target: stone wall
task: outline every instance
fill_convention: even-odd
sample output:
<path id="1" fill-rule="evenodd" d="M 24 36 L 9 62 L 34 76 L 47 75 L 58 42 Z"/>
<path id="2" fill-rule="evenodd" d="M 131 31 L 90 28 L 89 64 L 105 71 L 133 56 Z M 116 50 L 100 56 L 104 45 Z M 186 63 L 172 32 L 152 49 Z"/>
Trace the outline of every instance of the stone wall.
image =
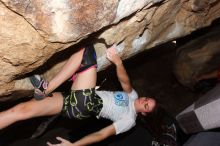
<path id="1" fill-rule="evenodd" d="M 92 0 L 88 1 L 68 0 L 11 0 L 0 0 L 0 65 L 2 68 L 2 72 L 0 72 L 0 96 L 2 100 L 27 96 L 32 87 L 26 78 L 29 73 L 42 66 L 56 54 L 63 51 L 72 48 L 77 48 L 77 44 L 89 37 L 95 45 L 98 56 L 98 60 L 99 70 L 103 69 L 110 64 L 106 59 L 105 54 L 106 47 L 115 44 L 118 51 L 124 60 L 142 51 L 189 34 L 195 30 L 209 25 L 220 16 L 220 2 L 216 0 L 138 0 Z M 57 72 L 63 63 L 59 63 L 54 60 L 52 65 L 42 73 L 48 79 Z"/>

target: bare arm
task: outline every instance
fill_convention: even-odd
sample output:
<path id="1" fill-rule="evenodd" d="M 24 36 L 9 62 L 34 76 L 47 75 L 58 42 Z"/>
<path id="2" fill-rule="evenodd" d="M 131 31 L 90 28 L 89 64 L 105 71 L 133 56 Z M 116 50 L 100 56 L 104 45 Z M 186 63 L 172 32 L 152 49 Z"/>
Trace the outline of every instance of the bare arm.
<path id="1" fill-rule="evenodd" d="M 110 136 L 115 135 L 116 131 L 115 133 L 115 129 L 113 125 L 113 124 L 111 125 L 106 127 L 97 132 L 95 132 L 84 137 L 78 141 L 74 143 L 73 142 L 74 146 L 81 146 L 90 144 L 102 141 L 103 140 Z"/>
<path id="2" fill-rule="evenodd" d="M 86 136 L 79 140 L 73 143 L 71 143 L 68 141 L 62 138 L 58 137 L 57 139 L 61 141 L 61 143 L 59 144 L 52 144 L 48 142 L 48 146 L 83 146 L 98 142 L 103 140 L 110 136 L 115 135 L 116 132 L 113 124 L 111 125 L 106 127 L 97 132 L 95 132 Z"/>
<path id="3" fill-rule="evenodd" d="M 125 92 L 130 93 L 132 90 L 132 88 L 129 77 L 127 73 L 125 68 L 121 59 L 117 53 L 115 49 L 116 48 L 110 48 L 105 52 L 107 53 L 107 57 L 110 61 L 116 65 L 116 71 L 118 79 L 122 87 Z"/>
<path id="4" fill-rule="evenodd" d="M 197 81 L 205 79 L 216 78 L 218 78 L 218 74 L 219 70 L 215 70 L 215 71 L 210 72 L 206 74 L 204 74 L 198 77 L 197 80 Z"/>

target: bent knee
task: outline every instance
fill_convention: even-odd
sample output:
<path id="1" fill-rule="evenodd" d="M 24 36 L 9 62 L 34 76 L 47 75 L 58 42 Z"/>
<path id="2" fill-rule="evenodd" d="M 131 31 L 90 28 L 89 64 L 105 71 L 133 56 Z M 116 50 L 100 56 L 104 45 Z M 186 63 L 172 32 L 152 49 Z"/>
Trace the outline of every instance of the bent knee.
<path id="1" fill-rule="evenodd" d="M 59 92 L 57 92 L 53 93 L 52 101 L 53 99 L 53 104 L 56 105 L 54 110 L 53 108 L 53 110 L 59 113 L 60 112 L 61 112 L 63 105 L 64 99 L 63 94 Z"/>

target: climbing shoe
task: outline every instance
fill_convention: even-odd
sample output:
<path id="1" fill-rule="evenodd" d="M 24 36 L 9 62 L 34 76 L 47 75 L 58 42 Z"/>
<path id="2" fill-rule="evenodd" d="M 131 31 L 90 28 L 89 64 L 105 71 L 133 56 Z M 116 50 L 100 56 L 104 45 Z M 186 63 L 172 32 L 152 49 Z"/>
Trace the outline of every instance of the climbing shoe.
<path id="1" fill-rule="evenodd" d="M 34 97 L 36 100 L 40 100 L 48 96 L 52 97 L 50 96 L 52 96 L 51 92 L 50 94 L 45 94 L 45 90 L 46 90 L 48 86 L 48 82 L 46 81 L 38 75 L 34 75 L 34 76 L 29 77 L 30 82 L 31 82 L 35 89 L 34 90 Z"/>
<path id="2" fill-rule="evenodd" d="M 46 130 L 50 124 L 58 118 L 60 114 L 56 115 L 55 115 L 51 117 L 50 117 L 45 121 L 40 124 L 37 128 L 35 132 L 32 134 L 31 139 L 34 139 L 42 135 Z"/>

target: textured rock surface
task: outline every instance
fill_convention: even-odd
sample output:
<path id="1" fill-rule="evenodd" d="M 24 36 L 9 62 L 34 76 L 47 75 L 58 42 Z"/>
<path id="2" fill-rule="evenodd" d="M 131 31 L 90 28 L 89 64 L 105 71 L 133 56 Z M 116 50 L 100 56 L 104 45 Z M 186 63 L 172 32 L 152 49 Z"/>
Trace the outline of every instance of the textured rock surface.
<path id="1" fill-rule="evenodd" d="M 202 74 L 210 72 L 219 68 L 220 66 L 220 36 L 219 38 L 220 32 L 220 23 L 206 33 L 205 35 L 201 36 L 194 40 L 192 40 L 188 43 L 180 48 L 178 48 L 176 59 L 175 66 L 174 68 L 177 79 L 184 85 L 189 87 L 192 88 L 196 81 L 196 78 Z"/>
<path id="2" fill-rule="evenodd" d="M 41 73 L 51 77 L 60 67 L 61 61 L 53 60 L 54 54 L 61 55 L 67 52 L 61 50 L 70 50 L 69 46 L 76 44 L 90 35 L 95 45 L 98 54 L 99 70 L 110 64 L 105 57 L 106 44 L 108 45 L 117 44 L 117 48 L 123 59 L 130 57 L 146 49 L 149 49 L 157 45 L 186 35 L 197 29 L 210 25 L 212 21 L 220 16 L 219 10 L 220 4 L 217 0 L 208 1 L 206 0 L 149 0 L 139 0 L 141 1 L 132 0 L 128 1 L 124 0 L 93 0 L 89 1 L 67 0 L 31 0 L 27 1 L 23 0 L 0 0 L 0 66 L 4 69 L 0 74 L 0 99 L 15 98 L 28 95 L 25 91 L 29 91 L 32 87 L 27 79 L 21 79 L 26 77 L 28 73 L 43 65 L 44 71 Z M 52 63 L 48 68 L 44 63 L 50 59 Z M 60 63 L 58 68 L 54 62 Z M 66 58 L 62 58 L 64 61 Z"/>
<path id="3" fill-rule="evenodd" d="M 61 42 L 66 43 L 72 41 L 76 41 L 81 38 L 87 34 L 99 29 L 104 26 L 108 24 L 114 19 L 116 12 L 117 0 L 92 0 L 88 1 L 70 0 L 32 0 L 28 1 L 24 0 L 3 0 L 3 3 L 9 8 L 24 17 L 27 21 L 29 23 L 46 39 L 51 42 Z"/>

